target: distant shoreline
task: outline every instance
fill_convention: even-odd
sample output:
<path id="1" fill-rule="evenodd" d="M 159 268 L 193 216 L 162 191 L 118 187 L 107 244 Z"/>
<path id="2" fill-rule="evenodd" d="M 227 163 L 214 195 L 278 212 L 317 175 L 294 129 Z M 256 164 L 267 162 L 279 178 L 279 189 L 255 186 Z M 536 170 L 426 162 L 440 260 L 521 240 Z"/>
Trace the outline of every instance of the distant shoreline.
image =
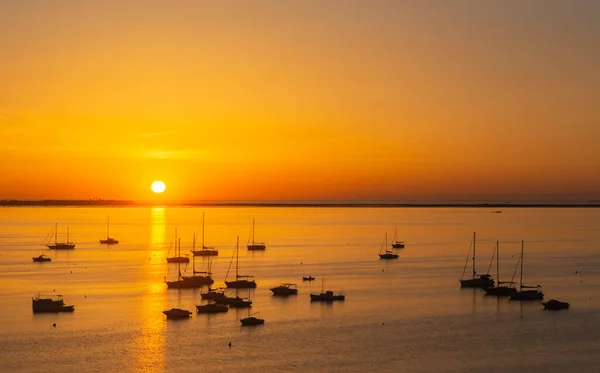
<path id="1" fill-rule="evenodd" d="M 334 207 L 355 208 L 359 207 L 382 208 L 444 208 L 448 207 L 505 209 L 512 208 L 600 208 L 600 201 L 580 202 L 507 202 L 503 203 L 493 202 L 470 202 L 466 201 L 432 202 L 415 201 L 411 202 L 313 202 L 237 202 L 233 201 L 227 202 L 144 202 L 117 200 L 0 200 L 0 207 L 109 207 L 144 207 L 159 206 L 182 207 Z"/>

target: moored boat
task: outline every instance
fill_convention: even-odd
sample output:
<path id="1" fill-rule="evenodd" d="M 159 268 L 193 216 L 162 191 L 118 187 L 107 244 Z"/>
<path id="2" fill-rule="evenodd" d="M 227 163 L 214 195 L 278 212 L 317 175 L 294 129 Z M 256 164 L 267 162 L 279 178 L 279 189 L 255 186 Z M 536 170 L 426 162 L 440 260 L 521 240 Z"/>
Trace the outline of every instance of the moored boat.
<path id="1" fill-rule="evenodd" d="M 314 281 L 315 279 L 315 277 L 313 276 L 303 276 L 303 281 Z"/>
<path id="2" fill-rule="evenodd" d="M 486 295 L 499 296 L 508 296 L 514 294 L 517 290 L 514 285 L 514 281 L 500 281 L 499 262 L 499 241 L 497 241 L 496 246 L 496 267 L 497 271 L 496 278 L 498 286 L 492 287 L 488 287 L 484 288 Z M 514 272 L 513 274 L 513 280 L 514 278 Z M 516 273 L 516 266 L 515 271 Z"/>
<path id="3" fill-rule="evenodd" d="M 185 319 L 191 317 L 192 312 L 185 310 L 177 308 L 171 308 L 173 309 L 163 311 L 163 315 L 164 313 L 168 319 Z"/>
<path id="4" fill-rule="evenodd" d="M 264 324 L 264 319 L 261 319 L 253 316 L 249 316 L 240 320 L 242 326 L 260 325 Z"/>
<path id="5" fill-rule="evenodd" d="M 200 305 L 196 305 L 197 311 L 199 313 L 221 313 L 228 312 L 229 308 L 227 305 L 222 304 L 212 303 L 213 304 Z"/>
<path id="6" fill-rule="evenodd" d="M 239 237 L 238 235 L 235 254 L 236 258 L 236 279 L 233 281 L 229 281 L 225 280 L 226 288 L 256 288 L 257 285 L 253 276 L 243 275 L 239 275 Z M 226 277 L 227 280 L 227 274 Z"/>
<path id="7" fill-rule="evenodd" d="M 295 284 L 288 283 L 284 283 L 280 285 L 269 289 L 274 293 L 272 294 L 280 296 L 294 295 L 298 293 L 297 285 Z"/>
<path id="8" fill-rule="evenodd" d="M 44 254 L 40 254 L 39 256 L 35 257 L 32 258 L 33 262 L 50 262 L 51 260 L 52 259 Z"/>
<path id="9" fill-rule="evenodd" d="M 101 244 L 111 245 L 118 244 L 119 242 L 117 239 L 109 237 L 109 216 L 107 219 L 107 235 L 106 239 L 101 239 L 99 240 Z"/>
<path id="10" fill-rule="evenodd" d="M 311 301 L 323 301 L 327 302 L 336 301 L 344 301 L 345 299 L 345 294 L 341 293 L 336 294 L 331 291 L 324 291 L 324 279 L 322 279 L 322 286 L 321 293 L 317 294 L 310 293 L 310 297 Z"/>
<path id="11" fill-rule="evenodd" d="M 478 288 L 483 288 L 492 287 L 496 284 L 494 280 L 489 273 L 483 274 L 478 274 L 476 271 L 476 234 L 474 231 L 473 235 L 472 244 L 473 253 L 472 260 L 472 271 L 473 271 L 471 279 L 464 279 L 468 258 L 463 270 L 463 274 L 460 280 L 461 287 Z M 469 255 L 471 250 L 469 250 Z"/>
<path id="12" fill-rule="evenodd" d="M 71 250 L 75 248 L 75 244 L 69 241 L 69 228 L 67 228 L 67 237 L 66 242 L 58 242 L 57 233 L 57 222 L 46 238 L 42 244 L 53 250 Z M 54 241 L 53 245 L 50 241 L 50 237 L 54 234 Z"/>
<path id="13" fill-rule="evenodd" d="M 62 295 L 46 296 L 42 297 L 39 293 L 36 297 L 32 298 L 32 308 L 34 313 L 46 313 L 69 312 L 74 312 L 74 305 L 65 305 Z"/>
<path id="14" fill-rule="evenodd" d="M 535 300 L 542 300 L 544 296 L 540 285 L 528 286 L 523 284 L 523 278 L 524 256 L 524 241 L 522 241 L 521 249 L 520 262 L 521 269 L 520 276 L 520 282 L 519 291 L 511 295 L 510 300 L 518 300 L 522 301 Z"/>
<path id="15" fill-rule="evenodd" d="M 201 246 L 201 250 L 192 249 L 192 252 L 193 256 L 218 256 L 218 250 L 213 247 L 209 247 L 205 246 L 204 241 L 205 232 L 204 228 L 205 224 L 205 214 L 203 211 L 202 222 L 202 229 Z"/>
<path id="16" fill-rule="evenodd" d="M 563 302 L 553 299 L 547 301 L 542 303 L 543 306 L 545 310 L 556 310 L 569 309 L 571 305 L 567 302 Z"/>

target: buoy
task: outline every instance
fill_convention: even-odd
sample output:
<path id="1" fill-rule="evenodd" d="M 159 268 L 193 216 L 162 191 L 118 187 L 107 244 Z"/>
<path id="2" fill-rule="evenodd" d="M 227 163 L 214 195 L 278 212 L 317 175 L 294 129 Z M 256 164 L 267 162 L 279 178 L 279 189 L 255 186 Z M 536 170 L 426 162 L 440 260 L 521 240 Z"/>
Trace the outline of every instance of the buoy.
<path id="1" fill-rule="evenodd" d="M 52 326 L 55 327 L 56 327 L 56 323 L 53 323 Z"/>
<path id="2" fill-rule="evenodd" d="M 230 349 L 232 346 L 231 342 L 230 341 L 228 345 Z"/>

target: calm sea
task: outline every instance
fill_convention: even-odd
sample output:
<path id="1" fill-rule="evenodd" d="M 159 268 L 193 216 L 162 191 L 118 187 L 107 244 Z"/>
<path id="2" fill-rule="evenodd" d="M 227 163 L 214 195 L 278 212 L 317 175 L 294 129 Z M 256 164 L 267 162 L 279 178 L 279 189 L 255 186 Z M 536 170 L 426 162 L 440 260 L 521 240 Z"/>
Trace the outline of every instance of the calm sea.
<path id="1" fill-rule="evenodd" d="M 484 208 L 190 208 L 24 207 L 0 209 L 0 372 L 446 372 L 599 372 L 600 358 L 600 209 L 550 208 L 505 209 L 500 215 Z M 255 275 L 258 288 L 239 292 L 254 301 L 251 312 L 266 320 L 262 327 L 240 327 L 240 321 L 249 311 L 232 309 L 228 313 L 208 316 L 194 314 L 189 320 L 167 321 L 161 311 L 173 307 L 195 310 L 202 290 L 167 290 L 164 279 L 175 279 L 178 265 L 165 263 L 177 227 L 184 253 L 189 251 L 194 233 L 201 234 L 202 212 L 206 212 L 205 245 L 217 247 L 221 252 L 211 265 L 216 287 L 223 283 L 239 235 L 240 239 L 240 274 Z M 474 230 L 477 234 L 477 267 L 482 273 L 488 269 L 496 241 L 500 242 L 500 277 L 505 280 L 512 278 L 524 239 L 524 283 L 542 285 L 547 298 L 571 302 L 570 311 L 544 312 L 538 302 L 523 303 L 484 296 L 483 290 L 461 289 L 459 283 Z M 76 306 L 73 314 L 31 314 L 31 297 L 35 294 L 63 294 L 65 301 Z M 67 226 L 76 250 L 56 252 L 39 245 L 57 222 L 59 240 L 65 240 Z M 378 254 L 387 232 L 390 243 L 396 227 L 406 246 L 392 262 L 379 260 Z M 346 301 L 332 304 L 310 303 L 309 292 L 320 292 L 322 288 L 346 292 Z M 286 298 L 273 297 L 268 288 L 283 282 L 298 283 L 299 295 Z M 248 252 L 245 247 L 251 231 L 252 219 L 256 218 L 256 240 L 268 244 L 265 252 Z M 110 215 L 110 235 L 121 241 L 115 246 L 100 245 L 98 239 L 106 237 L 106 219 Z M 53 261 L 49 263 L 33 263 L 31 258 L 45 252 Z M 206 260 L 196 261 L 197 271 L 206 269 Z M 316 276 L 315 282 L 302 282 L 302 276 Z M 191 272 L 191 264 L 180 269 Z M 496 278 L 494 263 L 490 269 Z"/>

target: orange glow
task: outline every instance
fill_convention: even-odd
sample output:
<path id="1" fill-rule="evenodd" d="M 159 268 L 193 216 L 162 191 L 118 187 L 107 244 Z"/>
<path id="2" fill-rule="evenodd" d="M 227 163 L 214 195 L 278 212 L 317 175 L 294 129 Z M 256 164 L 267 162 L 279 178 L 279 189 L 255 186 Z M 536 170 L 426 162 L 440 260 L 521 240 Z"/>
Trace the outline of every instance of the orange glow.
<path id="1" fill-rule="evenodd" d="M 253 4 L 243 11 L 219 3 L 191 2 L 181 7 L 157 4 L 122 8 L 91 1 L 80 7 L 52 4 L 29 7 L 7 4 L 0 7 L 0 43 L 3 53 L 0 81 L 0 199 L 83 199 L 92 198 L 155 201 L 238 200 L 366 199 L 373 200 L 487 196 L 501 199 L 516 195 L 557 196 L 566 193 L 584 198 L 599 198 L 600 176 L 597 170 L 600 109 L 595 104 L 597 55 L 593 35 L 600 35 L 600 26 L 572 7 L 573 17 L 565 20 L 546 7 L 535 13 L 497 9 L 491 4 L 480 4 L 465 12 L 448 5 L 384 2 L 373 4 L 355 1 L 323 6 L 310 3 Z M 159 176 L 170 188 L 160 195 L 147 188 Z M 566 34 L 556 34 L 555 17 L 576 26 L 564 28 Z M 587 39 L 574 31 L 590 29 Z M 324 14 L 331 15 L 331 22 L 322 22 Z"/>

